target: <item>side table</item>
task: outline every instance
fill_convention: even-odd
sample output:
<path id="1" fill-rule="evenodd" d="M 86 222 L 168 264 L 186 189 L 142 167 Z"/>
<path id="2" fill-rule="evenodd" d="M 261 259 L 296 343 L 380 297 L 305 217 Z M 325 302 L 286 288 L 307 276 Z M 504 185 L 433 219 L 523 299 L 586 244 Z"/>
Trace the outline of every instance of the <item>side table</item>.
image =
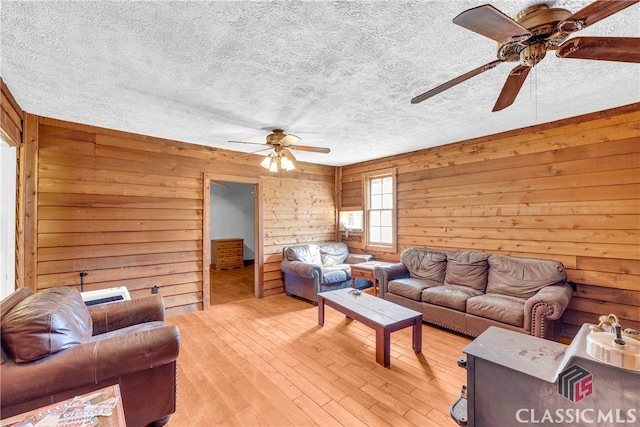
<path id="1" fill-rule="evenodd" d="M 374 294 L 376 297 L 378 294 L 378 285 L 377 281 L 374 276 L 374 268 L 377 266 L 387 266 L 393 264 L 389 262 L 375 261 L 369 261 L 363 263 L 351 264 L 351 269 L 352 287 L 356 288 L 355 287 L 355 282 L 356 278 L 363 278 L 371 282 L 373 286 Z"/>
<path id="2" fill-rule="evenodd" d="M 88 393 L 2 420 L 0 424 L 3 427 L 43 425 L 50 426 L 80 426 L 91 425 L 99 427 L 126 427 L 119 385 L 115 384 L 101 389 L 92 391 Z"/>

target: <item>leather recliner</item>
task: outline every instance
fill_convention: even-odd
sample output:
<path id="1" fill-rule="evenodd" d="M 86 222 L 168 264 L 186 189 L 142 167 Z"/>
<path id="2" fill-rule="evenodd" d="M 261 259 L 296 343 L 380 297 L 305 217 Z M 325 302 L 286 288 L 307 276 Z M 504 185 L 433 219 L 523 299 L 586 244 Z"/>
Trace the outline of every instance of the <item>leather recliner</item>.
<path id="1" fill-rule="evenodd" d="M 160 426 L 165 425 L 176 408 L 176 373 L 180 341 L 178 327 L 164 323 L 165 312 L 163 299 L 158 295 L 122 302 L 86 307 L 77 289 L 61 287 L 34 293 L 29 288 L 21 288 L 0 302 L 2 341 L 0 376 L 0 394 L 2 419 L 52 404 L 111 385 L 119 384 L 126 424 L 132 427 L 147 425 Z"/>

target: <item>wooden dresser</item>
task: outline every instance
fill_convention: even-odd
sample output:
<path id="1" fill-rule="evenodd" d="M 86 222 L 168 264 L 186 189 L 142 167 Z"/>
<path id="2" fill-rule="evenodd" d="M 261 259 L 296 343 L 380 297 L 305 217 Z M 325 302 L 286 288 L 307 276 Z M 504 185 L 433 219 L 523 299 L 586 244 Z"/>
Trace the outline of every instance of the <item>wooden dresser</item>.
<path id="1" fill-rule="evenodd" d="M 240 268 L 244 267 L 243 254 L 243 239 L 237 238 L 228 238 L 226 239 L 219 239 L 211 240 L 211 269 L 217 271 L 227 269 Z"/>

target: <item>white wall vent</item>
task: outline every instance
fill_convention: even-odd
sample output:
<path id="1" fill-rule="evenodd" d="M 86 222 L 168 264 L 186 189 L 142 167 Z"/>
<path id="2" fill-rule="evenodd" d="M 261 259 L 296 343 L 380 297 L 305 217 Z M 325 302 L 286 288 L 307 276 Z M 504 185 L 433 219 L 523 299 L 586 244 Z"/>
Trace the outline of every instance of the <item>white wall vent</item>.
<path id="1" fill-rule="evenodd" d="M 131 300 L 130 295 L 126 287 L 122 286 L 118 287 L 96 290 L 92 291 L 81 292 L 83 300 L 87 306 L 97 305 L 122 301 Z"/>

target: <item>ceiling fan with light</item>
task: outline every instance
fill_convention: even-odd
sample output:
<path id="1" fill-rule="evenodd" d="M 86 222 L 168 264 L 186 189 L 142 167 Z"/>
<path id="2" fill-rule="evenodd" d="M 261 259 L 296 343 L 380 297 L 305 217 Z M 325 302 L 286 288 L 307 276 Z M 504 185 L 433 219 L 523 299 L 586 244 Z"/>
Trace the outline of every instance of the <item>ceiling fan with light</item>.
<path id="1" fill-rule="evenodd" d="M 575 13 L 559 8 L 550 8 L 543 4 L 532 6 L 522 10 L 514 20 L 491 5 L 485 5 L 466 10 L 453 19 L 454 23 L 498 42 L 497 51 L 497 59 L 438 86 L 411 99 L 412 104 L 419 103 L 452 87 L 493 68 L 503 62 L 520 62 L 511 71 L 492 111 L 498 111 L 512 105 L 532 67 L 544 59 L 547 51 L 554 50 L 558 58 L 570 58 L 640 63 L 640 38 L 626 37 L 576 37 L 566 40 L 570 35 L 618 12 L 640 1 L 636 0 L 629 1 L 617 0 L 615 1 L 596 1 Z"/>
<path id="2" fill-rule="evenodd" d="M 261 163 L 261 166 L 267 169 L 271 172 L 277 172 L 281 169 L 286 171 L 295 169 L 294 161 L 296 160 L 291 150 L 305 151 L 323 153 L 330 153 L 330 148 L 296 145 L 301 138 L 291 134 L 285 134 L 283 129 L 273 129 L 272 133 L 266 137 L 266 142 L 262 143 L 239 141 L 228 141 L 232 143 L 240 143 L 266 146 L 267 148 L 258 151 L 272 150 Z"/>

